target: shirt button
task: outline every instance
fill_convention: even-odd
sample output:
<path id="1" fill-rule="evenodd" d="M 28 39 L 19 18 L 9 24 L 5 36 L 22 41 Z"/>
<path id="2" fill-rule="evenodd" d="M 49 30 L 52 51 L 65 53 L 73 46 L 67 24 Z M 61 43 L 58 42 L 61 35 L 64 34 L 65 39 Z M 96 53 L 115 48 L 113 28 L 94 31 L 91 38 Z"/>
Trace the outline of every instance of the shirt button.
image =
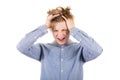
<path id="1" fill-rule="evenodd" d="M 61 62 L 63 62 L 63 59 L 61 59 Z"/>
<path id="2" fill-rule="evenodd" d="M 60 71 L 63 72 L 63 70 Z"/>
<path id="3" fill-rule="evenodd" d="M 62 47 L 61 51 L 65 50 L 63 49 Z"/>

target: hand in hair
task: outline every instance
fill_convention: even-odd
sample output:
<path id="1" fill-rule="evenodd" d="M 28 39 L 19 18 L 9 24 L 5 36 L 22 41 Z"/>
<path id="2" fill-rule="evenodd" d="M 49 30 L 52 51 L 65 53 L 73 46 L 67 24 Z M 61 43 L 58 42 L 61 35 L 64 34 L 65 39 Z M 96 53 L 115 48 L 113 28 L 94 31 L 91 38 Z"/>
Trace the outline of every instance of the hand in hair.
<path id="1" fill-rule="evenodd" d="M 45 25 L 49 28 L 51 23 L 51 20 L 56 17 L 60 15 L 61 14 L 57 14 L 53 15 L 48 15 L 46 21 Z"/>
<path id="2" fill-rule="evenodd" d="M 74 22 L 75 21 L 71 18 L 68 18 L 68 19 L 64 16 L 62 14 L 62 16 L 64 19 L 69 30 L 69 31 L 73 28 L 75 27 Z"/>
<path id="3" fill-rule="evenodd" d="M 66 23 L 69 30 L 71 30 L 74 26 L 74 19 L 72 13 L 70 12 L 70 8 L 68 7 L 64 8 L 62 7 L 58 7 L 54 9 L 48 11 L 48 16 L 46 21 L 46 25 L 49 29 L 51 27 L 51 23 L 53 23 L 60 22 L 65 20 Z M 53 26 L 52 25 L 52 27 L 53 27 Z"/>

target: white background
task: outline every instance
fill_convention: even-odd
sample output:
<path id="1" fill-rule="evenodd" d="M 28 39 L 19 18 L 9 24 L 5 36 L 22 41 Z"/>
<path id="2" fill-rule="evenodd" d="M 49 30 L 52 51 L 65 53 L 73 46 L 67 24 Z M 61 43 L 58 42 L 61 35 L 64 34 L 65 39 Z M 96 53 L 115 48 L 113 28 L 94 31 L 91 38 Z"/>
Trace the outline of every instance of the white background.
<path id="1" fill-rule="evenodd" d="M 120 80 L 120 50 L 120 46 L 119 48 L 120 42 L 120 35 L 119 37 L 120 31 L 119 32 L 120 22 L 120 4 L 119 0 L 1 0 L 0 3 L 0 80 L 40 80 L 40 66 L 41 64 L 37 61 L 28 57 L 24 56 L 24 55 L 17 51 L 16 46 L 20 39 L 25 36 L 25 34 L 36 28 L 40 25 L 45 23 L 46 17 L 46 12 L 50 9 L 54 8 L 58 6 L 70 6 L 75 17 L 76 26 L 87 33 L 92 37 L 102 46 L 104 51 L 103 52 L 98 58 L 92 61 L 88 62 L 84 64 L 84 80 Z M 38 40 L 38 42 L 50 42 L 54 39 L 51 38 L 51 34 L 49 33 L 44 36 L 41 40 Z"/>

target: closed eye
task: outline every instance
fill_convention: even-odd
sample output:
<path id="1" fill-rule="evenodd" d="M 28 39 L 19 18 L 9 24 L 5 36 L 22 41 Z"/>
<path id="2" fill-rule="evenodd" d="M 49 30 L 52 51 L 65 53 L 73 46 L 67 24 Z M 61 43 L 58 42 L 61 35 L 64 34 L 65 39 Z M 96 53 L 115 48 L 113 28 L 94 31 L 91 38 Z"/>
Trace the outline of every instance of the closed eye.
<path id="1" fill-rule="evenodd" d="M 63 29 L 62 32 L 68 32 L 68 29 Z"/>
<path id="2" fill-rule="evenodd" d="M 67 31 L 67 29 L 63 29 L 62 31 Z"/>
<path id="3" fill-rule="evenodd" d="M 54 32 L 58 32 L 58 30 L 53 30 Z"/>

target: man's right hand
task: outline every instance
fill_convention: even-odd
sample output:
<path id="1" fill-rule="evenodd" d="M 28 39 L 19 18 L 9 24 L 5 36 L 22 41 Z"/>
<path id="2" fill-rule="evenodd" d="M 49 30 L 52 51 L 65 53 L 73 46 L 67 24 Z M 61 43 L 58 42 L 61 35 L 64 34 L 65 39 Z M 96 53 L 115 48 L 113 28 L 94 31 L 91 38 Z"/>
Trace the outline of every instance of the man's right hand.
<path id="1" fill-rule="evenodd" d="M 56 14 L 54 15 L 48 15 L 46 21 L 45 26 L 46 24 L 47 28 L 50 28 L 51 22 L 52 19 L 60 15 L 61 14 Z"/>

